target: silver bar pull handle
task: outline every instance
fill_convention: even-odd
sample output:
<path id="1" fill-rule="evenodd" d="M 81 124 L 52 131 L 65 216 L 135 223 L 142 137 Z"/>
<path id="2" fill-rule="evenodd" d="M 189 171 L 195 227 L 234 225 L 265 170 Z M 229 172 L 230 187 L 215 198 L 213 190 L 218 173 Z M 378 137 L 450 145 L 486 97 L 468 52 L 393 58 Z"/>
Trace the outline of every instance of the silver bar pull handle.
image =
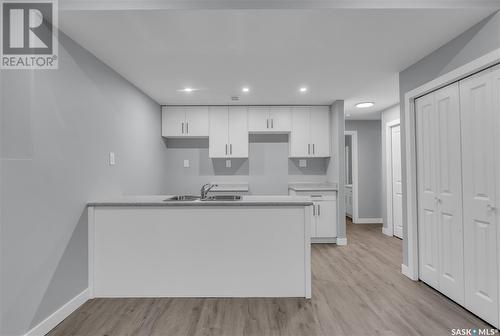
<path id="1" fill-rule="evenodd" d="M 225 153 L 227 156 L 228 152 L 228 146 L 226 143 L 225 148 Z"/>
<path id="2" fill-rule="evenodd" d="M 230 153 L 232 156 L 232 144 L 230 144 Z"/>
<path id="3" fill-rule="evenodd" d="M 189 134 L 189 124 L 187 121 L 186 126 L 186 133 Z"/>
<path id="4" fill-rule="evenodd" d="M 271 119 L 271 128 L 274 128 L 274 119 Z"/>
<path id="5" fill-rule="evenodd" d="M 312 144 L 313 154 L 314 156 L 315 152 L 315 144 Z"/>
<path id="6" fill-rule="evenodd" d="M 316 216 L 316 207 L 313 203 L 313 216 Z"/>
<path id="7" fill-rule="evenodd" d="M 184 133 L 184 123 L 181 123 L 181 131 L 183 135 Z"/>
<path id="8" fill-rule="evenodd" d="M 310 144 L 308 144 L 308 155 L 310 155 Z"/>
<path id="9" fill-rule="evenodd" d="M 322 215 L 320 213 L 320 206 L 318 203 L 318 216 Z"/>
<path id="10" fill-rule="evenodd" d="M 266 126 L 269 130 L 269 119 L 266 119 Z"/>

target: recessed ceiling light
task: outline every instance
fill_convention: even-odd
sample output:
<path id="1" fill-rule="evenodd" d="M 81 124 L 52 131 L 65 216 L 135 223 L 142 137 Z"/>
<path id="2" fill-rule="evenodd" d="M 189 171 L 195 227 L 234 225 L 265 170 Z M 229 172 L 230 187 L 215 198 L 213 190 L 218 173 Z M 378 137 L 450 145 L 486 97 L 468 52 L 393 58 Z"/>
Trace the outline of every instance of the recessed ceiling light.
<path id="1" fill-rule="evenodd" d="M 366 108 L 373 107 L 374 105 L 374 103 L 372 102 L 362 102 L 355 105 L 358 108 Z"/>
<path id="2" fill-rule="evenodd" d="M 302 87 L 298 90 L 303 93 L 304 93 L 308 91 L 308 88 L 306 87 Z"/>
<path id="3" fill-rule="evenodd" d="M 242 90 L 242 92 L 248 92 L 251 90 L 247 87 L 243 87 Z"/>
<path id="4" fill-rule="evenodd" d="M 183 92 L 190 93 L 194 91 L 196 91 L 198 90 L 190 87 L 185 87 L 185 88 L 177 90 L 179 92 Z"/>

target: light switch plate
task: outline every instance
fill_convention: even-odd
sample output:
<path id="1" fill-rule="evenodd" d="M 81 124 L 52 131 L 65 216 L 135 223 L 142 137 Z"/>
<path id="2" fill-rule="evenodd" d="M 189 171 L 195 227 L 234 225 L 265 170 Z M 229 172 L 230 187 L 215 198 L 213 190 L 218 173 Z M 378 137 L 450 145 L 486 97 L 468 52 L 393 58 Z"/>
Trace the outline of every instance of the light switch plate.
<path id="1" fill-rule="evenodd" d="M 115 153 L 113 152 L 109 152 L 109 165 L 113 166 L 114 165 L 116 164 L 115 155 Z"/>
<path id="2" fill-rule="evenodd" d="M 226 160 L 226 168 L 231 168 L 231 160 Z"/>
<path id="3" fill-rule="evenodd" d="M 189 160 L 184 160 L 183 162 L 183 166 L 184 168 L 188 168 L 190 167 L 190 163 Z"/>
<path id="4" fill-rule="evenodd" d="M 299 162 L 299 167 L 302 167 L 303 168 L 307 167 L 307 160 L 303 159 L 300 159 Z"/>

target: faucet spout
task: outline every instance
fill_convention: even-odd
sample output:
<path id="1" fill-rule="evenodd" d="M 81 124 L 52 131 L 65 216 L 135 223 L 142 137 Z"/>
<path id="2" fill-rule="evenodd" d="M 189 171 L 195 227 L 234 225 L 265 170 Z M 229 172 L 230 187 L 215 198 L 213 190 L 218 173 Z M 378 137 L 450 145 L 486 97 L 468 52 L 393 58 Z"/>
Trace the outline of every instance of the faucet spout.
<path id="1" fill-rule="evenodd" d="M 214 187 L 219 186 L 216 184 L 206 184 L 201 187 L 200 195 L 201 199 L 202 200 L 206 199 L 208 192 Z"/>

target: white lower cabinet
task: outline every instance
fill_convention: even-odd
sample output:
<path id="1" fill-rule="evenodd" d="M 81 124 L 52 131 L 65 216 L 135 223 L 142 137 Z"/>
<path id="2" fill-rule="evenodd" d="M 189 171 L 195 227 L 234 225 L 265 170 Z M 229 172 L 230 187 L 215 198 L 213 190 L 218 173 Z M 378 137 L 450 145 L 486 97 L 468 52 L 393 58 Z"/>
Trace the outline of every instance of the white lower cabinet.
<path id="1" fill-rule="evenodd" d="M 310 197 L 313 204 L 313 213 L 311 233 L 311 243 L 335 243 L 337 235 L 337 191 L 326 191 L 310 192 L 290 190 L 290 195 L 305 196 Z"/>
<path id="2" fill-rule="evenodd" d="M 500 87 L 500 69 L 489 69 L 429 94 L 416 100 L 418 209 L 419 269 L 420 279 L 462 305 L 494 326 L 499 327 L 500 316 L 499 301 L 499 265 L 500 259 L 497 200 L 500 189 Z"/>

